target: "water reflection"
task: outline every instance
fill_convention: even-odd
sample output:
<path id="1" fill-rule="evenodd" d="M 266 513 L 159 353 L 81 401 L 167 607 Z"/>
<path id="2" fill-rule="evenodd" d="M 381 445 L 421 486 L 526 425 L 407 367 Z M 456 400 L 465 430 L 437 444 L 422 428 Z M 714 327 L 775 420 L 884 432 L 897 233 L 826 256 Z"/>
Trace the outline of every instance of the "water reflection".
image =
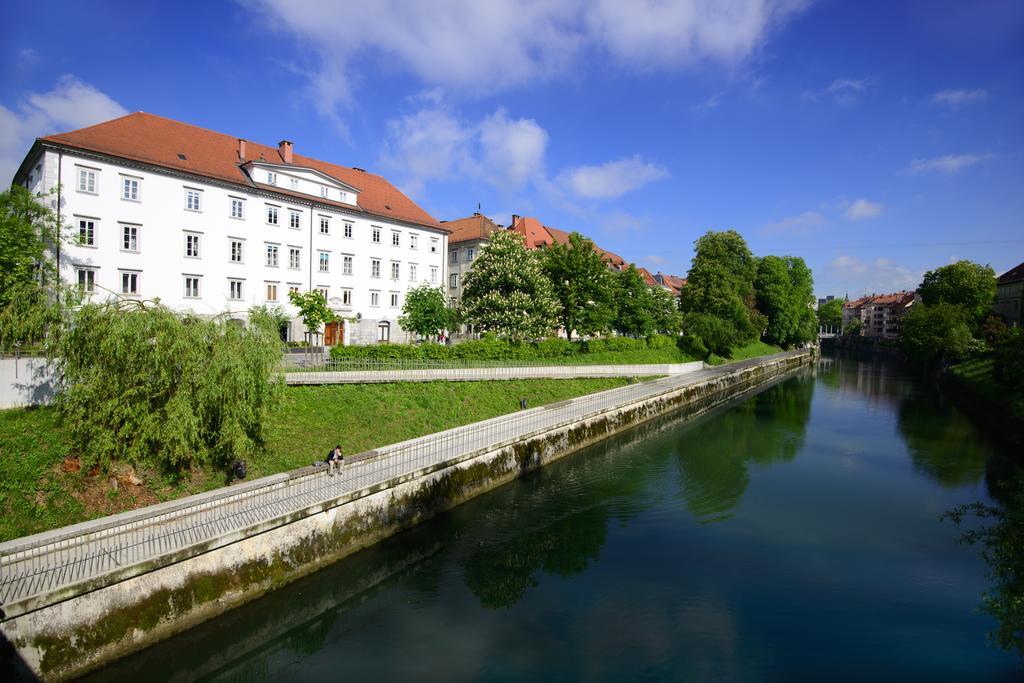
<path id="1" fill-rule="evenodd" d="M 898 426 L 904 438 L 915 469 L 947 487 L 957 487 L 980 482 L 985 473 L 988 454 L 991 450 L 982 440 L 976 427 L 967 417 L 947 404 L 936 392 L 918 388 L 908 393 L 898 409 Z"/>
<path id="2" fill-rule="evenodd" d="M 807 375 L 801 375 L 765 391 L 682 434 L 677 443 L 677 462 L 681 494 L 689 511 L 701 522 L 707 523 L 725 520 L 732 516 L 750 482 L 748 469 L 750 462 L 763 466 L 791 461 L 802 450 L 814 389 L 814 379 Z"/>

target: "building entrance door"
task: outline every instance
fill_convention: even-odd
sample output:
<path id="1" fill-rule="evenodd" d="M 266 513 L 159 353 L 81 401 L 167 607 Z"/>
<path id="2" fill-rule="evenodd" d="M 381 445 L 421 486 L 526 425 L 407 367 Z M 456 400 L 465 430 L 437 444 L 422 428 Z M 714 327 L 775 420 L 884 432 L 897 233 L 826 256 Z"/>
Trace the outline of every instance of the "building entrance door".
<path id="1" fill-rule="evenodd" d="M 333 322 L 325 325 L 324 340 L 324 346 L 332 346 L 341 345 L 343 342 L 343 322 Z"/>

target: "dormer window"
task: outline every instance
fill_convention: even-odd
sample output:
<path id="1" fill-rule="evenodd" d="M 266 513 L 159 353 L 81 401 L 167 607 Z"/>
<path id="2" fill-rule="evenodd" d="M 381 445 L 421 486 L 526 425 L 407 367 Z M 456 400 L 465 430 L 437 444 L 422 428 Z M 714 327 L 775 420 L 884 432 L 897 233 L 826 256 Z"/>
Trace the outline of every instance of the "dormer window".
<path id="1" fill-rule="evenodd" d="M 267 180 L 268 184 L 273 185 L 277 185 L 277 174 L 274 172 L 267 172 Z"/>
<path id="2" fill-rule="evenodd" d="M 291 180 L 290 178 L 291 189 L 297 191 L 299 186 L 299 183 L 297 179 L 293 178 Z"/>
<path id="3" fill-rule="evenodd" d="M 326 186 L 321 186 L 320 190 L 321 196 L 322 197 L 327 198 L 328 196 L 328 192 L 329 188 Z"/>
<path id="4" fill-rule="evenodd" d="M 348 203 L 347 194 L 345 191 L 340 191 L 340 201 L 344 203 Z"/>

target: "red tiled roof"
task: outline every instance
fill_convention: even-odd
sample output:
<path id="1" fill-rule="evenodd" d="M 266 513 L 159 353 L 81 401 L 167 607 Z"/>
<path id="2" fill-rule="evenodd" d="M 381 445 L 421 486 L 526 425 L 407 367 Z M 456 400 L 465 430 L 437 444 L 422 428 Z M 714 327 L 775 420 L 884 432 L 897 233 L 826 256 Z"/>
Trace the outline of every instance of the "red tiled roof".
<path id="1" fill-rule="evenodd" d="M 554 239 L 548 231 L 537 219 L 528 217 L 517 217 L 508 229 L 519 233 L 523 235 L 525 239 L 525 246 L 529 249 L 535 249 L 543 245 L 554 244 Z"/>
<path id="2" fill-rule="evenodd" d="M 479 239 L 487 239 L 493 232 L 502 229 L 484 215 L 478 213 L 471 216 L 442 223 L 443 227 L 451 231 L 449 238 L 449 244 Z"/>
<path id="3" fill-rule="evenodd" d="M 1008 284 L 1020 281 L 1024 281 L 1024 263 L 1021 263 L 997 278 L 997 284 Z"/>
<path id="4" fill-rule="evenodd" d="M 138 112 L 79 130 L 42 137 L 42 141 L 137 161 L 249 187 L 255 186 L 241 168 L 238 154 L 239 138 L 143 112 Z M 312 168 L 360 190 L 358 197 L 359 209 L 367 213 L 444 230 L 436 220 L 381 176 L 295 154 L 292 160 L 292 166 Z M 276 164 L 285 164 L 278 148 L 246 141 L 246 161 L 264 161 Z M 352 208 L 348 205 L 323 200 L 269 186 L 261 186 L 283 195 L 291 195 L 323 203 Z"/>
<path id="5" fill-rule="evenodd" d="M 640 267 L 636 270 L 641 276 L 646 284 L 653 287 L 655 286 L 659 286 L 659 284 L 655 279 L 653 275 L 645 268 Z"/>
<path id="6" fill-rule="evenodd" d="M 874 294 L 862 297 L 856 300 L 844 303 L 844 307 L 849 309 L 858 308 L 869 305 L 876 306 L 891 306 L 895 307 L 904 306 L 914 301 L 916 295 L 913 291 L 901 291 L 896 293 L 886 294 Z"/>

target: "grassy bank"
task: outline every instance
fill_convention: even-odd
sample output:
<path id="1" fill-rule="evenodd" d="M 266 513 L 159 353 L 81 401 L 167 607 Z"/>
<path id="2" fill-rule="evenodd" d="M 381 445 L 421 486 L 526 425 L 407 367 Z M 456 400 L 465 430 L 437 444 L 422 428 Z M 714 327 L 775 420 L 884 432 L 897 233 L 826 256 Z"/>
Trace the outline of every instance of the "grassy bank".
<path id="1" fill-rule="evenodd" d="M 994 374 L 994 360 L 987 355 L 965 361 L 951 367 L 945 377 L 945 383 L 953 389 L 953 397 L 959 405 L 985 423 L 988 427 L 1016 445 L 1024 446 L 1024 395 L 1013 395 L 996 381 Z"/>
<path id="2" fill-rule="evenodd" d="M 627 384 L 626 379 L 545 380 L 288 387 L 282 403 L 266 423 L 267 452 L 249 461 L 251 478 L 284 471 L 322 459 L 330 448 L 340 442 L 345 453 L 353 453 L 519 410 L 519 398 L 526 398 L 532 407 Z M 76 470 L 75 447 L 54 410 L 47 408 L 0 411 L 0 541 L 214 488 L 225 484 L 224 474 L 199 468 L 177 482 L 152 470 L 133 473 L 124 467 L 105 473 Z M 141 479 L 141 485 L 132 484 L 134 475 Z"/>

